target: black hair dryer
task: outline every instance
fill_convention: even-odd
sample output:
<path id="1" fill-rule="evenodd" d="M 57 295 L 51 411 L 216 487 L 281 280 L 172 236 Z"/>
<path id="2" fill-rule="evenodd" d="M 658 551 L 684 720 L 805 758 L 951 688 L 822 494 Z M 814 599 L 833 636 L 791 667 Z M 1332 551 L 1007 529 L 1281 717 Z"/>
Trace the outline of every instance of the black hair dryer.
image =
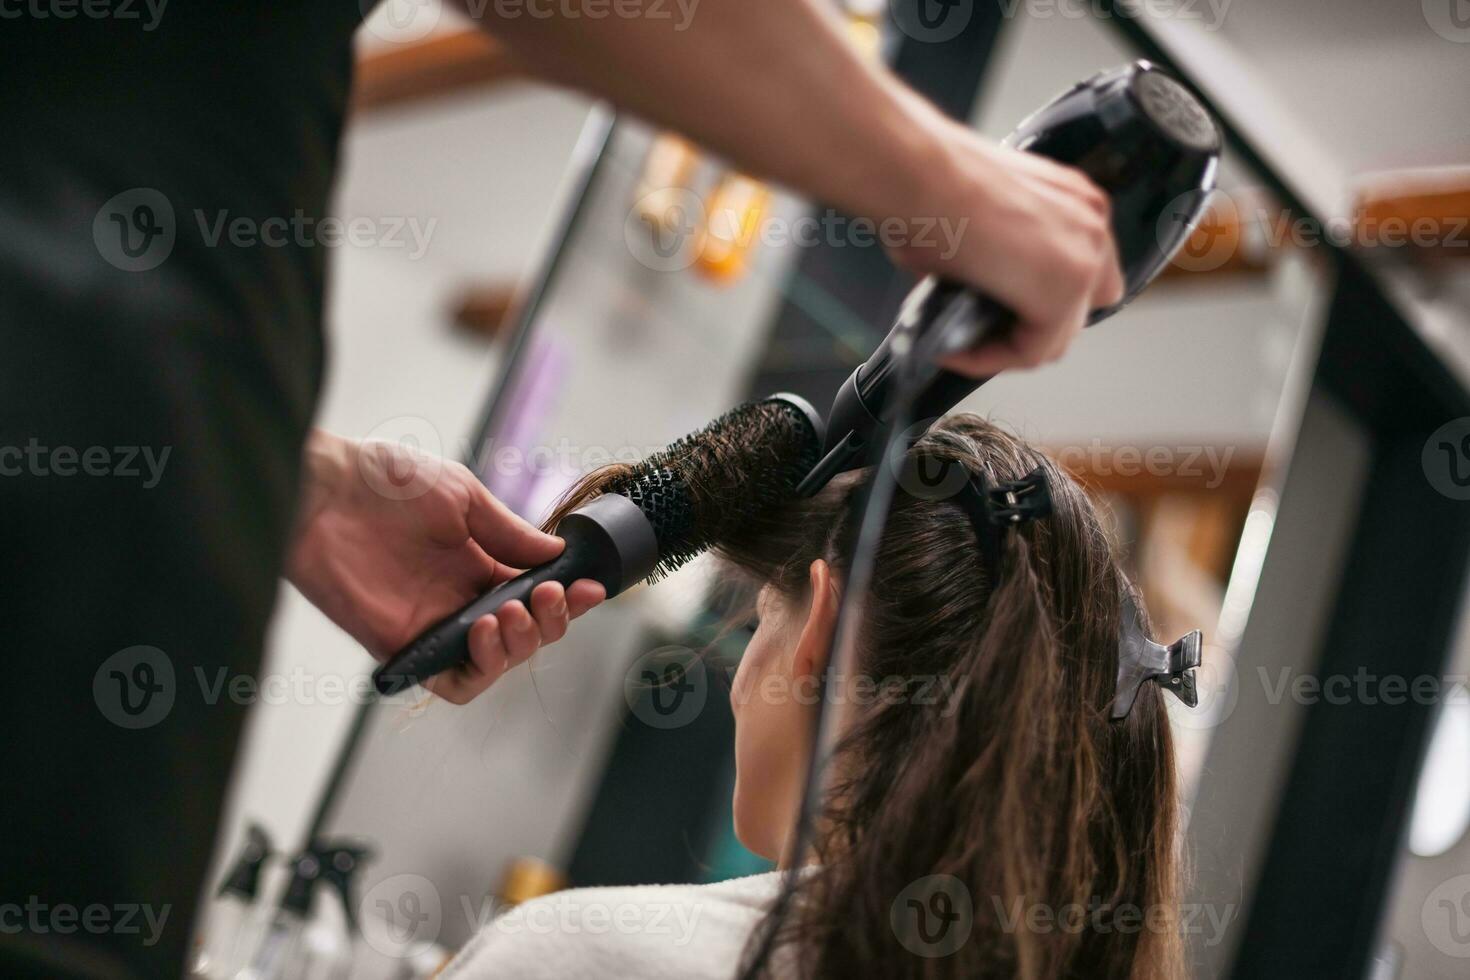
<path id="1" fill-rule="evenodd" d="M 1083 80 L 1026 119 L 1006 141 L 1008 145 L 1076 167 L 1088 175 L 1111 199 L 1113 233 L 1126 285 L 1121 303 L 1092 313 L 1088 324 L 1099 322 L 1128 303 L 1154 279 L 1193 230 L 1215 181 L 1222 138 L 1212 116 L 1187 88 L 1145 60 Z M 823 460 L 804 478 L 799 494 L 814 494 L 836 474 L 866 463 L 869 448 L 893 420 L 898 382 L 896 340 L 919 372 L 910 416 L 921 421 L 941 416 L 986 380 L 964 377 L 932 366 L 936 357 L 970 347 L 1009 325 L 1015 316 L 1000 304 L 964 286 L 930 277 L 919 283 L 905 301 L 892 330 L 875 351 L 843 384 L 829 414 Z"/>

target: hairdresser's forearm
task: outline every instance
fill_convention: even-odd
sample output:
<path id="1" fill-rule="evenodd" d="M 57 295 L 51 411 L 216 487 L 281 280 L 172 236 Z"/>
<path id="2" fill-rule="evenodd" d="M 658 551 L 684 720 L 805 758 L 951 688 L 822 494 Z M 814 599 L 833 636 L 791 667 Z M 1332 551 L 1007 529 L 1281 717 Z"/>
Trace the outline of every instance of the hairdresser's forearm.
<path id="1" fill-rule="evenodd" d="M 870 66 L 848 45 L 828 0 L 690 0 L 687 19 L 648 17 L 651 5 L 633 4 L 644 16 L 619 17 L 620 0 L 597 19 L 576 4 L 538 3 L 533 17 L 526 6 L 498 7 L 495 0 L 459 0 L 531 70 L 604 97 L 697 140 L 757 176 L 773 179 L 855 215 L 879 221 L 912 221 L 915 234 L 885 244 L 895 260 L 917 273 L 942 275 L 979 289 L 1016 313 L 1016 324 L 971 351 L 950 356 L 943 364 L 976 378 L 1057 358 L 1080 332 L 1090 311 L 1117 303 L 1123 292 L 1105 196 L 1080 173 L 1025 153 L 997 146 L 947 118 L 879 67 Z M 945 222 L 945 245 L 918 231 Z"/>
<path id="2" fill-rule="evenodd" d="M 310 523 L 328 504 L 348 477 L 352 468 L 350 443 L 344 438 L 321 429 L 313 429 L 308 435 L 301 454 L 300 489 L 297 505 L 297 517 L 293 531 L 293 542 L 302 527 Z"/>
<path id="3" fill-rule="evenodd" d="M 544 16 L 499 16 L 496 3 L 458 0 L 535 74 L 608 98 L 642 116 L 682 132 L 754 174 L 783 183 L 851 212 L 877 218 L 922 216 L 928 187 L 933 182 L 942 116 L 885 71 L 868 65 L 849 45 L 830 3 L 818 0 L 690 0 L 685 6 L 667 5 L 668 19 L 640 16 L 595 18 L 565 16 L 566 4 L 544 4 Z"/>

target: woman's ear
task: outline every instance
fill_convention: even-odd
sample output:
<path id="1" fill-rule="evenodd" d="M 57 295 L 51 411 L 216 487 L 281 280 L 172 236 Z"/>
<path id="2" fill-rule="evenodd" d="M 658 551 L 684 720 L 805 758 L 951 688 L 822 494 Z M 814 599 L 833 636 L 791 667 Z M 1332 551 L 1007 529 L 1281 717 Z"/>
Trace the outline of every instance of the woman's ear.
<path id="1" fill-rule="evenodd" d="M 826 668 L 836 623 L 840 594 L 839 587 L 827 561 L 817 558 L 810 566 L 809 579 L 810 604 L 808 614 L 796 647 L 793 668 L 796 677 L 819 676 Z"/>

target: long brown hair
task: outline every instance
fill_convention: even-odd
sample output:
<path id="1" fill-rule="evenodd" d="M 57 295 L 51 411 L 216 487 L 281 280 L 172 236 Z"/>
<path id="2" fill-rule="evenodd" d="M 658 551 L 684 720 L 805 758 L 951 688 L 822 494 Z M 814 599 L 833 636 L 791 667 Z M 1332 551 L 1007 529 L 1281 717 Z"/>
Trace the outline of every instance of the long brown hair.
<path id="1" fill-rule="evenodd" d="M 902 481 L 880 547 L 859 645 L 861 672 L 889 693 L 859 706 L 832 759 L 837 785 L 817 809 L 813 868 L 790 883 L 792 901 L 779 903 L 747 946 L 746 967 L 813 978 L 1063 977 L 1171 980 L 1184 974 L 1178 915 L 1177 803 L 1174 752 L 1161 690 L 1145 684 L 1127 720 L 1111 722 L 1123 577 L 1103 525 L 1083 489 L 1043 455 L 976 416 L 956 414 L 939 422 L 910 450 L 909 463 L 986 472 L 992 481 L 1016 481 L 1038 466 L 1044 468 L 1055 507 L 1050 517 L 1003 534 L 998 585 L 982 560 L 973 525 L 951 494 Z M 843 578 L 859 518 L 854 505 L 865 473 L 851 473 L 719 549 L 727 560 L 795 602 L 805 600 L 811 561 L 822 557 Z M 956 949 L 918 950 L 900 926 L 897 903 L 927 879 L 968 898 L 968 935 Z M 604 470 L 578 485 L 559 514 L 599 491 L 609 475 Z"/>

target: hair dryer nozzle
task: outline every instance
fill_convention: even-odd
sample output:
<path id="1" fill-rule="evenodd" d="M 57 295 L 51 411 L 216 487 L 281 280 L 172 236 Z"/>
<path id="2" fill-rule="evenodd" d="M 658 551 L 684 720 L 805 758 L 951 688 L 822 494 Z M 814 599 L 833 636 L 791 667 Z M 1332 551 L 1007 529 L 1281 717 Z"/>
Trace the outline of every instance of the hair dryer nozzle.
<path id="1" fill-rule="evenodd" d="M 1130 301 L 1158 275 L 1192 230 L 1215 183 L 1221 136 L 1210 113 L 1191 91 L 1144 59 L 1081 82 L 1023 121 L 1006 142 L 1081 170 L 1111 198 L 1113 233 L 1125 282 L 1125 296 L 1116 306 L 1094 311 L 1089 322 L 1098 322 Z"/>
<path id="2" fill-rule="evenodd" d="M 1141 60 L 1082 81 L 1025 119 L 1006 143 L 1080 169 L 1109 196 L 1112 206 L 1112 229 L 1126 288 L 1119 304 L 1091 312 L 1089 323 L 1099 322 L 1128 303 L 1160 273 L 1191 232 L 1215 183 L 1221 135 L 1207 109 L 1187 88 L 1148 62 Z M 931 367 L 934 360 L 946 353 L 969 348 L 1013 322 L 1012 314 L 989 298 L 963 286 L 928 277 L 911 292 L 888 336 L 842 386 L 830 410 L 823 459 L 804 478 L 798 492 L 810 496 L 838 473 L 865 463 L 868 448 L 892 420 L 896 375 L 895 339 L 903 336 L 910 364 L 923 364 L 912 416 L 921 421 L 939 417 L 986 380 L 967 378 Z"/>

